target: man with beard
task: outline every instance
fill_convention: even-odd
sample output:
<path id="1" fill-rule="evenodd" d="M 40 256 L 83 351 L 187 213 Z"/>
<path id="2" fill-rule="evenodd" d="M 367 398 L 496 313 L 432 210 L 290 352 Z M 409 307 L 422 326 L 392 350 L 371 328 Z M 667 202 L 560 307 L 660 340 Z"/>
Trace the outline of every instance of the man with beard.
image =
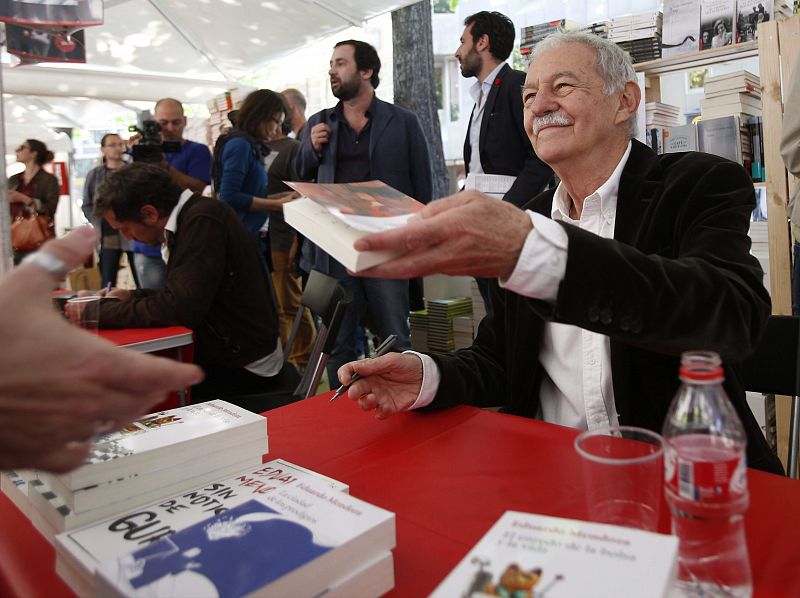
<path id="1" fill-rule="evenodd" d="M 454 56 L 459 60 L 462 77 L 477 79 L 469 91 L 476 103 L 471 114 L 464 146 L 464 160 L 467 173 L 506 175 L 518 177 L 503 199 L 519 207 L 541 192 L 552 179 L 552 169 L 536 155 L 524 128 L 521 90 L 526 73 L 512 69 L 505 61 L 512 51 L 515 34 L 514 25 L 508 17 L 498 12 L 481 11 L 466 18 L 464 31 Z M 477 282 L 485 304 L 487 313 L 491 311 L 487 279 L 478 278 Z"/>
<path id="2" fill-rule="evenodd" d="M 374 47 L 362 41 L 349 40 L 336 43 L 330 63 L 329 74 L 332 92 L 340 101 L 335 107 L 320 111 L 309 119 L 295 162 L 296 171 L 302 180 L 313 180 L 319 183 L 347 183 L 379 180 L 424 203 L 430 202 L 432 194 L 432 177 L 428 146 L 416 116 L 409 111 L 378 99 L 374 93 L 379 83 L 380 60 Z M 408 280 L 364 279 L 349 276 L 345 268 L 316 246 L 306 240 L 301 259 L 301 268 L 307 272 L 313 268 L 337 278 L 353 293 L 353 299 L 346 311 L 327 369 L 331 385 L 336 384 L 338 367 L 359 357 L 359 317 L 366 303 L 369 307 L 376 333 L 383 340 L 391 334 L 397 334 L 396 350 L 402 350 L 410 348 Z"/>
<path id="3" fill-rule="evenodd" d="M 554 33 L 535 47 L 523 91 L 526 128 L 538 155 L 553 167 L 561 183 L 519 208 L 470 190 L 432 203 L 405 226 L 364 236 L 355 243 L 356 250 L 403 250 L 403 255 L 359 274 L 366 276 L 414 276 L 434 274 L 490 276 L 494 312 L 482 320 L 473 346 L 448 354 L 393 354 L 349 364 L 340 370 L 342 383 L 349 384 L 356 371 L 361 378 L 350 386 L 348 396 L 381 419 L 406 409 L 464 403 L 482 406 L 503 406 L 507 412 L 585 430 L 620 424 L 660 431 L 678 385 L 682 351 L 703 350 L 718 352 L 725 366 L 725 388 L 746 430 L 748 466 L 777 472 L 781 470 L 747 404 L 738 366 L 756 347 L 771 310 L 759 263 L 750 253 L 749 225 L 755 198 L 752 180 L 740 164 L 699 151 L 659 155 L 635 139 L 640 91 L 631 59 L 613 42 L 587 33 Z"/>

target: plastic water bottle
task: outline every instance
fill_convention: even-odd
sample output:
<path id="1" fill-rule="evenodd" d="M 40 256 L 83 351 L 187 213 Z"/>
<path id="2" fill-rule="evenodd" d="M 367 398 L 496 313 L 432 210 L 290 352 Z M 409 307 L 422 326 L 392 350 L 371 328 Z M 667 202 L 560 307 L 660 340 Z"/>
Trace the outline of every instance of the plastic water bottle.
<path id="1" fill-rule="evenodd" d="M 698 352 L 683 353 L 680 371 L 681 385 L 666 416 L 663 433 L 666 440 L 665 461 L 665 495 L 672 514 L 672 530 L 679 540 L 679 571 L 672 596 L 711 597 L 751 597 L 752 582 L 743 517 L 749 502 L 746 473 L 746 436 L 740 420 L 721 385 L 724 379 L 720 358 L 715 352 Z"/>

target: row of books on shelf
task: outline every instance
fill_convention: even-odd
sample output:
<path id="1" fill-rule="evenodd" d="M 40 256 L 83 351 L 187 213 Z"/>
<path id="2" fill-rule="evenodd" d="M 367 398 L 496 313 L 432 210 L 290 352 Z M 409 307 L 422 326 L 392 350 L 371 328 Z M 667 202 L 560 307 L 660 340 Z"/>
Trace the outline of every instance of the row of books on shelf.
<path id="1" fill-rule="evenodd" d="M 739 114 L 700 120 L 695 124 L 667 127 L 647 127 L 645 134 L 645 143 L 659 154 L 692 151 L 698 151 L 718 155 L 741 164 L 746 168 L 755 182 L 763 181 L 765 177 L 763 151 L 763 142 L 761 117 L 743 117 Z"/>
<path id="2" fill-rule="evenodd" d="M 700 0 L 665 0 L 663 6 L 664 13 L 663 36 L 663 56 L 668 56 L 722 47 L 738 43 L 756 40 L 758 35 L 758 24 L 772 20 L 782 20 L 792 15 L 795 11 L 791 0 Z"/>
<path id="3" fill-rule="evenodd" d="M 663 11 L 653 10 L 637 14 L 623 15 L 585 26 L 565 18 L 520 28 L 520 51 L 523 57 L 529 56 L 536 44 L 552 33 L 562 31 L 586 31 L 612 40 L 629 53 L 634 63 L 644 62 L 664 57 L 722 47 L 758 39 L 758 24 L 772 20 L 782 20 L 800 11 L 791 0 L 664 0 Z"/>
<path id="4" fill-rule="evenodd" d="M 396 544 L 394 514 L 349 495 L 348 485 L 281 459 L 261 463 L 268 450 L 267 418 L 219 400 L 151 414 L 98 441 L 84 465 L 69 474 L 54 474 L 40 471 L 2 472 L 0 487 L 56 549 L 56 571 L 78 595 L 141 596 L 214 596 L 287 595 L 380 596 L 394 587 L 392 550 Z"/>

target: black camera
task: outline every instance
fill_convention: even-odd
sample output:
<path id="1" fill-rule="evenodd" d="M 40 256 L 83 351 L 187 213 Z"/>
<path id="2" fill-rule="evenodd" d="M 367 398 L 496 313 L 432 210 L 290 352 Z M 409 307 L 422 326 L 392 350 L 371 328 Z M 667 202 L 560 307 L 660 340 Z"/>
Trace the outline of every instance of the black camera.
<path id="1" fill-rule="evenodd" d="M 159 123 L 153 120 L 143 120 L 141 129 L 134 124 L 129 127 L 129 132 L 136 132 L 140 134 L 141 138 L 136 144 L 132 146 L 131 154 L 134 162 L 155 163 L 160 163 L 163 159 L 163 152 L 179 152 L 181 148 L 180 142 L 176 141 L 162 141 L 160 132 L 161 130 Z"/>

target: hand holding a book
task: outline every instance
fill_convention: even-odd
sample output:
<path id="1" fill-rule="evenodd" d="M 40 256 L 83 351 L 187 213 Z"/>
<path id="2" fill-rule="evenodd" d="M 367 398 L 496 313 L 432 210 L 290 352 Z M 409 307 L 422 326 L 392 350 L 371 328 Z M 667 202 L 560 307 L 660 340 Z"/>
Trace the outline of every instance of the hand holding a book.
<path id="1" fill-rule="evenodd" d="M 431 202 L 404 226 L 382 232 L 365 235 L 353 245 L 357 251 L 376 251 L 389 250 L 404 252 L 400 256 L 373 268 L 361 271 L 356 275 L 379 278 L 409 278 L 439 273 L 450 275 L 467 275 L 490 278 L 507 278 L 512 273 L 532 225 L 529 216 L 510 203 L 491 198 L 472 189 L 449 197 Z"/>
<path id="2" fill-rule="evenodd" d="M 380 357 L 347 363 L 338 370 L 337 374 L 341 383 L 346 385 L 350 383 L 352 376 L 357 372 L 360 378 L 350 386 L 347 392 L 350 399 L 357 402 L 363 411 L 374 410 L 376 419 L 385 419 L 392 415 L 409 409 L 416 401 L 421 389 L 423 377 L 423 368 L 421 359 L 413 354 L 389 353 Z"/>
<path id="3" fill-rule="evenodd" d="M 197 383 L 202 379 L 202 372 L 194 366 L 121 349 L 70 324 L 52 308 L 51 289 L 70 269 L 80 266 L 97 243 L 97 233 L 90 227 L 81 227 L 63 238 L 47 243 L 42 250 L 46 256 L 32 259 L 17 267 L 0 281 L 0 414 L 0 468 L 36 468 L 60 471 L 72 470 L 83 462 L 95 431 L 117 429 L 146 412 L 165 397 L 166 392 Z"/>

